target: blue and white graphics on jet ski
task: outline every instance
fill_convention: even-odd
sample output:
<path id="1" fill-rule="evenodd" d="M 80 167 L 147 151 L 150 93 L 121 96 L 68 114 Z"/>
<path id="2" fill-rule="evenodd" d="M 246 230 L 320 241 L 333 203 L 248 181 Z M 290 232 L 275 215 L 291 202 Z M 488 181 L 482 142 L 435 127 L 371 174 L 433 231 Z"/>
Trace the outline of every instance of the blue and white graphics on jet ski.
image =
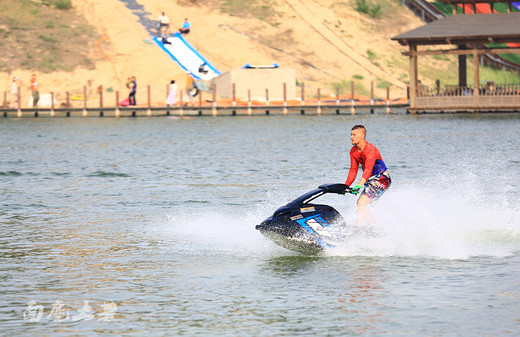
<path id="1" fill-rule="evenodd" d="M 273 215 L 266 219 L 261 224 L 256 226 L 257 230 L 277 244 L 283 247 L 294 251 L 311 254 L 320 252 L 326 248 L 334 247 L 338 243 L 345 240 L 345 233 L 344 229 L 348 227 L 343 218 L 334 208 L 328 205 L 310 203 L 315 199 L 327 193 L 344 194 L 352 192 L 346 184 L 325 184 L 299 197 L 286 205 L 281 207 L 275 211 Z"/>

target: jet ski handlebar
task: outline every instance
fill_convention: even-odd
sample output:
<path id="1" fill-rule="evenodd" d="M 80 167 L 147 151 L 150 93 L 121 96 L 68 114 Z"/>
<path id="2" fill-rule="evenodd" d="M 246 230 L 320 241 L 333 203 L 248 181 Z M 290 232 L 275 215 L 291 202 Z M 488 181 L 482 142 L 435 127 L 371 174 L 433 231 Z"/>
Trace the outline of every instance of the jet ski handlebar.
<path id="1" fill-rule="evenodd" d="M 335 183 L 337 184 L 323 184 L 317 188 L 326 191 L 326 193 L 332 193 L 341 194 L 352 193 L 351 189 L 348 185 Z"/>
<path id="2" fill-rule="evenodd" d="M 351 189 L 348 185 L 335 183 L 331 184 L 325 184 L 321 185 L 317 188 L 302 195 L 286 205 L 279 208 L 274 214 L 275 216 L 306 204 L 319 197 L 325 194 L 330 193 L 341 194 L 343 195 L 349 193 L 353 194 Z"/>

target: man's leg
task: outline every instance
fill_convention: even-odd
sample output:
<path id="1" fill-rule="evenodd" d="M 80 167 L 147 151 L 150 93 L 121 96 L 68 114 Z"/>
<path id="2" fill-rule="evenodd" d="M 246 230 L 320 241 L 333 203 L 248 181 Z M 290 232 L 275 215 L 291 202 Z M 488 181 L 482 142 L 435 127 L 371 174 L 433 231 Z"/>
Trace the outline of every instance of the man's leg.
<path id="1" fill-rule="evenodd" d="M 372 215 L 367 211 L 367 207 L 368 205 L 371 201 L 369 197 L 363 194 L 362 194 L 357 201 L 358 211 L 356 222 L 357 227 L 358 226 L 363 226 L 366 218 L 370 222 L 376 223 Z"/>

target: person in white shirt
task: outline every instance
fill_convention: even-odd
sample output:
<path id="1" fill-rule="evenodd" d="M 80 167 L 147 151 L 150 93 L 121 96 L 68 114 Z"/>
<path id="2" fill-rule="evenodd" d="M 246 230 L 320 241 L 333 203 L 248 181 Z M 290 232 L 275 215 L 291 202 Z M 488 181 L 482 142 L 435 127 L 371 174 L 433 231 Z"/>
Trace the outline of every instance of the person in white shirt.
<path id="1" fill-rule="evenodd" d="M 10 108 L 14 108 L 17 107 L 18 103 L 18 99 L 19 89 L 18 84 L 19 78 L 15 76 L 12 81 L 11 88 L 12 101 L 11 101 L 9 106 Z"/>
<path id="2" fill-rule="evenodd" d="M 159 27 L 159 32 L 161 36 L 163 35 L 163 31 L 166 29 L 168 29 L 170 25 L 170 21 L 168 17 L 165 14 L 165 12 L 161 12 L 163 13 L 158 17 Z"/>
<path id="3" fill-rule="evenodd" d="M 175 85 L 175 80 L 171 80 L 169 88 L 169 91 L 168 96 L 166 102 L 167 106 L 174 106 L 176 103 L 176 99 L 178 88 L 176 83 Z"/>

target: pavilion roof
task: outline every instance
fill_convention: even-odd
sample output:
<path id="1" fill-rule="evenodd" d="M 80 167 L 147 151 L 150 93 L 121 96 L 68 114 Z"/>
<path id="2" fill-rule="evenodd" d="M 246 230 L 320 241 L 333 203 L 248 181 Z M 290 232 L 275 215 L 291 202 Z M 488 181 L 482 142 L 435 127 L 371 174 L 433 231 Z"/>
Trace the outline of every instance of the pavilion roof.
<path id="1" fill-rule="evenodd" d="M 421 45 L 454 44 L 483 43 L 495 43 L 520 42 L 520 12 L 513 13 L 481 14 L 453 15 L 434 21 L 423 26 L 393 37 L 392 40 L 396 40 L 402 45 L 408 45 L 412 44 Z"/>

